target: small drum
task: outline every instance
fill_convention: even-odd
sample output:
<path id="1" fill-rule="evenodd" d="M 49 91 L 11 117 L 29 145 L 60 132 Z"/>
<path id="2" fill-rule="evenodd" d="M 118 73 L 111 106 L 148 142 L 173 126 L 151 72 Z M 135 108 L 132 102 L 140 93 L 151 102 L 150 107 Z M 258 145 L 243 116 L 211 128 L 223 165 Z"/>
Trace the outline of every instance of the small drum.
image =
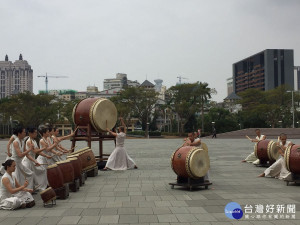
<path id="1" fill-rule="evenodd" d="M 53 191 L 52 187 L 50 187 L 40 192 L 41 197 L 44 203 L 44 204 L 48 204 L 51 201 L 56 200 L 56 194 L 54 190 Z"/>
<path id="2" fill-rule="evenodd" d="M 203 149 L 204 148 L 193 146 L 185 146 L 180 148 L 174 152 L 171 158 L 171 166 L 173 170 L 178 176 L 183 177 L 189 177 L 195 179 L 201 178 L 201 177 L 205 176 L 208 171 L 210 167 L 210 162 L 208 154 L 208 151 Z"/>
<path id="3" fill-rule="evenodd" d="M 48 166 L 47 171 L 47 175 L 49 186 L 50 186 L 54 189 L 62 188 L 64 185 L 64 178 L 62 173 L 59 167 L 55 164 Z"/>
<path id="4" fill-rule="evenodd" d="M 79 158 L 77 158 L 80 156 L 79 155 L 71 155 L 73 156 L 68 156 L 67 159 L 70 160 L 70 161 L 72 164 L 74 171 L 74 177 L 75 179 L 80 178 L 82 171 L 82 167 L 81 162 Z M 75 157 L 77 156 L 78 156 L 78 157 Z"/>
<path id="5" fill-rule="evenodd" d="M 71 154 L 73 155 L 77 154 L 79 159 L 80 159 L 82 165 L 82 169 L 84 172 L 87 171 L 91 170 L 97 166 L 96 158 L 95 158 L 94 154 L 91 149 L 87 148 L 85 148 L 77 151 Z"/>
<path id="6" fill-rule="evenodd" d="M 255 156 L 262 162 L 272 161 L 276 161 L 278 158 L 280 154 L 279 153 L 279 148 L 277 147 L 275 142 L 270 140 L 261 140 L 255 144 L 254 149 Z"/>
<path id="7" fill-rule="evenodd" d="M 86 126 L 90 123 L 95 130 L 100 133 L 101 132 L 106 131 L 106 127 L 110 129 L 114 127 L 116 123 L 117 119 L 117 110 L 113 102 L 107 99 L 103 98 L 89 98 L 82 100 L 74 106 L 72 115 L 73 121 L 76 125 Z"/>
<path id="8" fill-rule="evenodd" d="M 64 183 L 72 183 L 74 180 L 74 169 L 70 160 L 63 160 L 65 161 L 60 161 L 56 163 L 58 167 L 59 167 L 62 172 Z"/>
<path id="9" fill-rule="evenodd" d="M 288 146 L 285 151 L 284 158 L 285 163 L 287 170 L 295 174 L 300 174 L 300 145 L 291 145 L 293 146 Z"/>

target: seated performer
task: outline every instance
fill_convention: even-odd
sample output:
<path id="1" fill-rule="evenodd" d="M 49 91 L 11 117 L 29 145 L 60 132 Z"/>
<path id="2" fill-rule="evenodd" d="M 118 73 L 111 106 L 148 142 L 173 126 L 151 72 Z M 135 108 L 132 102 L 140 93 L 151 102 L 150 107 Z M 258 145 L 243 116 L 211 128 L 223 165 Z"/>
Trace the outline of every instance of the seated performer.
<path id="1" fill-rule="evenodd" d="M 285 165 L 284 158 L 284 153 L 287 147 L 291 146 L 293 143 L 289 141 L 287 141 L 287 135 L 283 133 L 281 134 L 280 135 L 280 142 L 277 142 L 277 146 L 280 148 L 279 151 L 280 155 L 276 162 L 274 163 L 261 174 L 257 177 L 274 177 L 279 179 L 291 181 L 291 174 L 287 169 Z"/>
<path id="2" fill-rule="evenodd" d="M 136 170 L 137 168 L 132 158 L 128 155 L 124 146 L 124 142 L 126 137 L 126 126 L 122 118 L 120 116 L 120 119 L 122 126 L 119 127 L 119 133 L 115 133 L 111 131 L 107 128 L 107 131 L 112 135 L 116 137 L 116 147 L 109 157 L 107 161 L 106 166 L 103 170 L 109 170 L 107 169 L 116 170 L 123 170 L 135 168 Z"/>
<path id="3" fill-rule="evenodd" d="M 27 154 L 24 158 L 22 162 L 24 166 L 28 168 L 32 171 L 33 171 L 33 181 L 34 185 L 36 188 L 36 190 L 41 191 L 46 189 L 48 184 L 47 175 L 47 171 L 36 159 L 36 154 L 38 154 L 49 159 L 51 159 L 51 157 L 42 152 L 47 148 L 45 147 L 40 149 L 37 144 L 35 140 L 37 136 L 37 129 L 33 127 L 29 127 L 31 128 L 28 128 L 29 137 L 26 142 L 25 144 L 25 148 L 28 149 L 32 149 L 32 151 Z"/>
<path id="4" fill-rule="evenodd" d="M 23 127 L 19 127 L 17 128 L 16 129 L 17 137 L 15 141 L 13 141 L 12 150 L 12 155 L 11 159 L 13 159 L 14 160 L 16 164 L 16 168 L 13 174 L 20 183 L 24 183 L 26 179 L 28 182 L 28 188 L 32 189 L 33 187 L 33 173 L 29 168 L 25 167 L 22 163 L 23 158 L 33 149 L 28 149 L 24 151 L 24 139 L 26 135 L 25 129 Z"/>
<path id="5" fill-rule="evenodd" d="M 17 134 L 15 129 L 13 130 L 13 134 L 10 138 L 7 145 L 7 153 L 6 151 L 7 156 L 5 161 L 9 159 L 10 159 L 11 155 L 12 156 L 11 152 L 12 146 L 13 141 L 17 138 Z M 2 175 L 5 173 L 5 170 L 3 166 L 1 166 L 0 171 Z"/>
<path id="6" fill-rule="evenodd" d="M 41 164 L 46 165 L 45 168 L 46 169 L 47 169 L 47 165 L 51 165 L 56 162 L 52 160 L 52 157 L 54 154 L 58 154 L 59 153 L 52 149 L 58 144 L 56 143 L 55 143 L 51 145 L 47 142 L 47 137 L 49 136 L 49 132 L 48 128 L 44 126 L 45 127 L 41 127 L 40 132 L 42 138 L 40 141 L 40 148 L 46 148 L 43 152 L 46 156 L 40 154 L 37 159 L 37 161 Z M 53 152 L 53 155 L 52 154 Z"/>
<path id="7" fill-rule="evenodd" d="M 259 164 L 260 162 L 258 158 L 256 157 L 254 152 L 253 152 L 247 156 L 244 160 L 241 161 L 243 162 L 247 162 L 255 164 Z M 262 140 L 265 140 L 266 138 L 266 136 L 261 134 L 261 133 L 260 129 L 256 129 L 255 132 L 257 135 L 255 139 L 249 139 L 253 142 L 258 142 Z"/>
<path id="8" fill-rule="evenodd" d="M 15 177 L 12 173 L 15 171 L 16 165 L 15 161 L 11 159 L 10 159 L 5 162 L 6 163 L 1 164 L 5 167 L 6 172 L 5 173 L 1 179 L 0 190 L 0 208 L 3 209 L 11 210 L 19 208 L 23 208 L 27 207 L 29 208 L 34 206 L 35 204 L 34 200 L 31 194 L 30 194 L 33 190 L 27 188 L 28 184 L 28 180 L 25 180 L 23 185 L 21 186 Z"/>

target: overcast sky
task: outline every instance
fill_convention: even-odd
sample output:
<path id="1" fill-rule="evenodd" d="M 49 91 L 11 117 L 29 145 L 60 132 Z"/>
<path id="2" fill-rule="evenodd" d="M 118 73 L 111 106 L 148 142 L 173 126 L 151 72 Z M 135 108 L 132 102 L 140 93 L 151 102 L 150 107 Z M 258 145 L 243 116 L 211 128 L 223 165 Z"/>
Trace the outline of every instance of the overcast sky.
<path id="1" fill-rule="evenodd" d="M 104 78 L 114 78 L 116 73 L 126 73 L 129 80 L 138 80 L 141 84 L 146 78 L 153 83 L 155 79 L 159 78 L 164 80 L 163 84 L 169 88 L 178 82 L 178 76 L 186 77 L 185 82 L 207 82 L 211 88 L 215 88 L 218 93 L 212 98 L 217 101 L 222 101 L 227 95 L 226 79 L 232 76 L 232 64 L 240 60 L 265 49 L 281 48 L 288 49 L 294 49 L 294 65 L 300 65 L 300 1 L 296 0 L 142 0 L 53 0 L 49 1 L 39 0 L 1 0 L 0 9 L 0 60 L 4 60 L 5 55 L 9 55 L 9 60 L 14 62 L 22 54 L 32 67 L 34 76 L 34 93 L 45 89 L 45 82 L 43 78 L 37 78 L 38 75 L 64 75 L 70 78 L 49 78 L 49 89 L 74 89 L 80 91 L 85 91 L 88 85 L 96 85 L 102 91 Z"/>

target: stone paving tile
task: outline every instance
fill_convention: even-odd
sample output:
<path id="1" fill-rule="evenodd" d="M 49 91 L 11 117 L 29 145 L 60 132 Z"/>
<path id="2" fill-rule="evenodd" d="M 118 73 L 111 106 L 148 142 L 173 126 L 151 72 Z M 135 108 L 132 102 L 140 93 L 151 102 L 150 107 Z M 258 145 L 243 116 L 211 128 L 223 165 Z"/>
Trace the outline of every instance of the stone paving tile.
<path id="1" fill-rule="evenodd" d="M 139 222 L 139 218 L 138 215 L 120 215 L 119 222 L 120 223 L 127 223 L 132 224 L 137 223 Z"/>
<path id="2" fill-rule="evenodd" d="M 50 212 L 50 210 L 43 215 L 46 217 L 53 217 L 62 216 L 65 210 L 51 210 Z"/>
<path id="3" fill-rule="evenodd" d="M 61 217 L 43 217 L 43 219 L 37 224 L 40 225 L 47 225 L 58 224 L 58 222 L 63 218 Z"/>
<path id="4" fill-rule="evenodd" d="M 1 225 L 15 225 L 22 221 L 24 219 L 20 217 L 10 217 L 8 218 L 7 218 L 1 221 L 0 224 Z"/>
<path id="5" fill-rule="evenodd" d="M 101 215 L 99 222 L 101 224 L 117 224 L 119 220 L 119 215 Z"/>
<path id="6" fill-rule="evenodd" d="M 100 216 L 82 216 L 78 223 L 79 224 L 98 224 L 99 220 L 100 220 Z"/>
<path id="7" fill-rule="evenodd" d="M 25 217 L 27 218 L 23 218 L 21 222 L 17 224 L 20 225 L 35 225 L 39 223 L 43 218 L 44 217 Z"/>
<path id="8" fill-rule="evenodd" d="M 81 217 L 79 216 L 63 216 L 61 220 L 60 220 L 58 224 L 77 224 Z"/>
<path id="9" fill-rule="evenodd" d="M 156 207 L 152 208 L 153 210 L 153 214 L 157 215 L 170 214 L 172 213 L 170 209 L 169 208 L 161 207 Z"/>
<path id="10" fill-rule="evenodd" d="M 100 214 L 100 210 L 102 209 L 94 209 L 88 208 L 90 209 L 85 209 L 82 211 L 81 216 L 98 216 Z"/>
<path id="11" fill-rule="evenodd" d="M 192 214 L 176 214 L 176 216 L 178 220 L 180 223 L 189 222 L 195 222 L 199 220 Z"/>
<path id="12" fill-rule="evenodd" d="M 116 208 L 105 208 L 101 209 L 99 216 L 100 215 L 117 215 L 118 213 L 118 209 Z"/>
<path id="13" fill-rule="evenodd" d="M 176 216 L 177 215 L 169 214 L 166 214 L 162 215 L 157 215 L 159 223 L 160 222 L 179 222 Z"/>
<path id="14" fill-rule="evenodd" d="M 65 216 L 80 216 L 83 210 L 84 209 L 72 208 L 70 209 L 66 209 L 63 214 Z"/>
<path id="15" fill-rule="evenodd" d="M 140 215 L 138 216 L 139 220 L 139 223 L 154 223 L 158 222 L 158 218 L 157 215 Z"/>
<path id="16" fill-rule="evenodd" d="M 149 214 L 153 214 L 153 212 L 152 208 L 148 208 L 144 207 L 146 208 L 136 208 L 136 214 L 139 214 L 137 215 L 142 214 L 144 215 Z"/>

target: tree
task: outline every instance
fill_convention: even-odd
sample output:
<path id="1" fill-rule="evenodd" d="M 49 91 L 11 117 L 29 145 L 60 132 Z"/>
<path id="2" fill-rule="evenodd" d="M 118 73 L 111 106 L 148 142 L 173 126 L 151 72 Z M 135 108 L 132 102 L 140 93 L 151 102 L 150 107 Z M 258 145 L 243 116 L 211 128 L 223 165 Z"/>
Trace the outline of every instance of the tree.
<path id="1" fill-rule="evenodd" d="M 130 87 L 121 91 L 118 96 L 111 99 L 115 104 L 120 114 L 123 113 L 123 117 L 127 116 L 128 117 L 135 117 L 139 119 L 142 124 L 143 128 L 146 128 L 145 136 L 149 135 L 148 134 L 148 128 L 147 124 L 150 120 L 149 119 L 155 106 L 158 99 L 158 93 L 153 89 L 147 89 L 143 87 Z"/>

